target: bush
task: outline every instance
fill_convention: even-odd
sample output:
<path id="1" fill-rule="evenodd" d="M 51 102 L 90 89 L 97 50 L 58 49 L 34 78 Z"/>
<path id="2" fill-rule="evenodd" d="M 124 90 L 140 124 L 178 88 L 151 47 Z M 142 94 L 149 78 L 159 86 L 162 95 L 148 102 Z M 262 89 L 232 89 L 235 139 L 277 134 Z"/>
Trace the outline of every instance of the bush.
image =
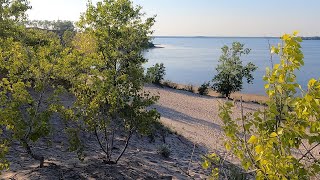
<path id="1" fill-rule="evenodd" d="M 166 158 L 170 158 L 169 157 L 171 153 L 171 151 L 168 145 L 164 144 L 160 146 L 159 145 L 157 152 L 158 154 Z"/>
<path id="2" fill-rule="evenodd" d="M 178 84 L 172 82 L 172 81 L 167 80 L 163 82 L 162 85 L 169 88 L 177 89 L 178 85 Z"/>
<path id="3" fill-rule="evenodd" d="M 209 85 L 210 85 L 208 81 L 207 83 L 203 83 L 198 89 L 199 94 L 202 95 L 208 95 L 209 89 Z"/>
<path id="4" fill-rule="evenodd" d="M 163 63 L 159 64 L 157 62 L 154 66 L 147 69 L 146 77 L 146 81 L 149 82 L 159 85 L 160 85 L 162 80 L 163 80 L 166 73 L 165 72 L 165 68 Z"/>
<path id="5" fill-rule="evenodd" d="M 244 44 L 237 42 L 233 42 L 231 49 L 227 46 L 222 47 L 222 54 L 219 60 L 219 64 L 216 69 L 217 73 L 213 79 L 213 84 L 212 88 L 216 91 L 224 96 L 229 98 L 231 93 L 236 92 L 242 90 L 243 78 L 247 78 L 247 83 L 252 83 L 253 79 L 254 79 L 251 73 L 257 69 L 257 68 L 254 64 L 250 62 L 244 67 L 241 60 L 240 61 L 240 56 L 249 54 L 251 49 L 247 49 L 249 48 L 244 49 Z"/>
<path id="6" fill-rule="evenodd" d="M 309 81 L 307 91 L 300 90 L 301 86 L 297 83 L 295 73 L 304 63 L 300 44 L 303 40 L 295 33 L 291 35 L 286 34 L 281 37 L 283 44 L 272 48 L 271 52 L 280 57 L 280 63 L 274 65 L 273 69 L 267 69 L 266 76 L 264 77 L 266 93 L 269 98 L 267 105 L 264 109 L 253 113 L 242 114 L 241 118 L 235 119 L 231 118 L 233 104 L 229 102 L 219 108 L 219 116 L 224 123 L 223 127 L 224 131 L 228 138 L 225 144 L 226 149 L 231 152 L 239 158 L 244 169 L 255 173 L 257 179 L 312 179 L 312 177 L 319 175 L 320 169 L 320 164 L 315 149 L 320 147 L 320 130 L 319 126 L 320 110 L 320 105 L 319 101 L 320 93 L 320 81 L 315 79 Z M 297 90 L 301 91 L 302 96 L 299 98 Z M 243 110 L 242 103 L 240 108 Z M 301 154 L 294 152 L 302 152 Z"/>
<path id="7" fill-rule="evenodd" d="M 189 84 L 190 85 L 185 86 L 185 88 L 183 88 L 183 90 L 193 93 L 195 92 L 194 89 L 193 85 Z"/>

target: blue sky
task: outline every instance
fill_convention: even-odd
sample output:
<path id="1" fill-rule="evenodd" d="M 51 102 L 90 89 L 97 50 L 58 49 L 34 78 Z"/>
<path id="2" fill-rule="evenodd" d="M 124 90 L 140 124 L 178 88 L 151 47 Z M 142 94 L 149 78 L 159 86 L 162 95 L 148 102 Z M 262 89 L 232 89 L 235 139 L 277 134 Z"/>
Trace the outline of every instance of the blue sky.
<path id="1" fill-rule="evenodd" d="M 278 36 L 284 33 L 289 33 L 295 30 L 299 31 L 301 35 L 309 36 L 320 35 L 320 25 L 319 21 L 320 13 L 320 0 L 133 0 L 134 3 L 142 6 L 144 11 L 150 16 L 157 15 L 156 20 L 157 21 L 154 27 L 155 35 L 205 36 Z M 87 0 L 30 0 L 33 7 L 28 13 L 30 19 L 43 19 L 53 20 L 57 19 L 64 20 L 71 20 L 75 21 L 79 18 L 80 12 L 85 11 Z M 93 0 L 94 3 L 99 0 Z"/>

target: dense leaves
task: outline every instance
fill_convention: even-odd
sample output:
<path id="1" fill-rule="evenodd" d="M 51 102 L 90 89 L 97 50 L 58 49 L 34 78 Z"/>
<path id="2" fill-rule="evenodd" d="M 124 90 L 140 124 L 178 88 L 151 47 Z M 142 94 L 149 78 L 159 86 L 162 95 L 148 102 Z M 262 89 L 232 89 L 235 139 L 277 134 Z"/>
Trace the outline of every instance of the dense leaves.
<path id="1" fill-rule="evenodd" d="M 244 44 L 237 42 L 233 42 L 231 49 L 227 46 L 222 47 L 222 54 L 219 60 L 219 64 L 216 69 L 217 73 L 213 79 L 213 83 L 212 88 L 219 93 L 226 97 L 230 97 L 230 93 L 236 92 L 242 90 L 243 78 L 247 78 L 247 83 L 252 83 L 253 79 L 254 79 L 251 73 L 257 69 L 255 65 L 250 62 L 244 67 L 240 58 L 242 55 L 246 55 L 250 53 L 250 49 L 246 48 L 244 50 Z"/>
<path id="2" fill-rule="evenodd" d="M 160 85 L 162 80 L 163 80 L 166 73 L 165 71 L 165 67 L 163 63 L 156 63 L 155 65 L 147 69 L 146 78 L 147 81 L 155 84 Z"/>

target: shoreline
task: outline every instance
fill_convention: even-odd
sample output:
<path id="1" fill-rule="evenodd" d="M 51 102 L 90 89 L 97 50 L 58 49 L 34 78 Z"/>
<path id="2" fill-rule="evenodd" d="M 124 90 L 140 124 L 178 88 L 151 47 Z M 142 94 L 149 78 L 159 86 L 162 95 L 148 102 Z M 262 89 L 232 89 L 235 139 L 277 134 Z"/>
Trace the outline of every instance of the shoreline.
<path id="1" fill-rule="evenodd" d="M 251 94 L 242 93 L 240 92 L 236 92 L 231 94 L 231 98 L 235 101 L 240 101 L 242 96 L 242 99 L 244 102 L 248 102 L 260 104 L 265 104 L 268 99 L 269 98 L 265 95 Z M 184 84 L 177 83 L 167 80 L 166 80 L 162 82 L 162 84 L 165 88 L 166 87 L 183 91 L 188 91 L 188 87 L 189 88 L 192 86 L 194 92 L 192 93 L 199 94 L 197 89 L 201 86 L 195 86 L 191 84 L 188 85 Z M 222 97 L 221 95 L 210 88 L 209 89 L 208 95 L 202 95 L 211 97 L 220 98 L 222 99 L 226 97 Z"/>

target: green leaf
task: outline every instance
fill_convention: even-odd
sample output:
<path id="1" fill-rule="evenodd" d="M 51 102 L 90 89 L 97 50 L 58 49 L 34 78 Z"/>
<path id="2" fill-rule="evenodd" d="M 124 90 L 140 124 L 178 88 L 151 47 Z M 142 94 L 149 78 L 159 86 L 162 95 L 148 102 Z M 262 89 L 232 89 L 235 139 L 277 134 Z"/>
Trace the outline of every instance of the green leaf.
<path id="1" fill-rule="evenodd" d="M 316 79 L 312 78 L 313 79 L 309 80 L 308 87 L 309 88 L 313 87 L 317 81 Z"/>
<path id="2" fill-rule="evenodd" d="M 258 155 L 259 154 L 263 152 L 263 147 L 260 145 L 259 145 L 255 147 L 255 151 Z"/>
<path id="3" fill-rule="evenodd" d="M 270 134 L 270 137 L 273 138 L 278 136 L 278 134 L 274 132 Z"/>
<path id="4" fill-rule="evenodd" d="M 248 141 L 249 144 L 256 144 L 258 141 L 257 137 L 253 135 L 252 135 Z"/>

